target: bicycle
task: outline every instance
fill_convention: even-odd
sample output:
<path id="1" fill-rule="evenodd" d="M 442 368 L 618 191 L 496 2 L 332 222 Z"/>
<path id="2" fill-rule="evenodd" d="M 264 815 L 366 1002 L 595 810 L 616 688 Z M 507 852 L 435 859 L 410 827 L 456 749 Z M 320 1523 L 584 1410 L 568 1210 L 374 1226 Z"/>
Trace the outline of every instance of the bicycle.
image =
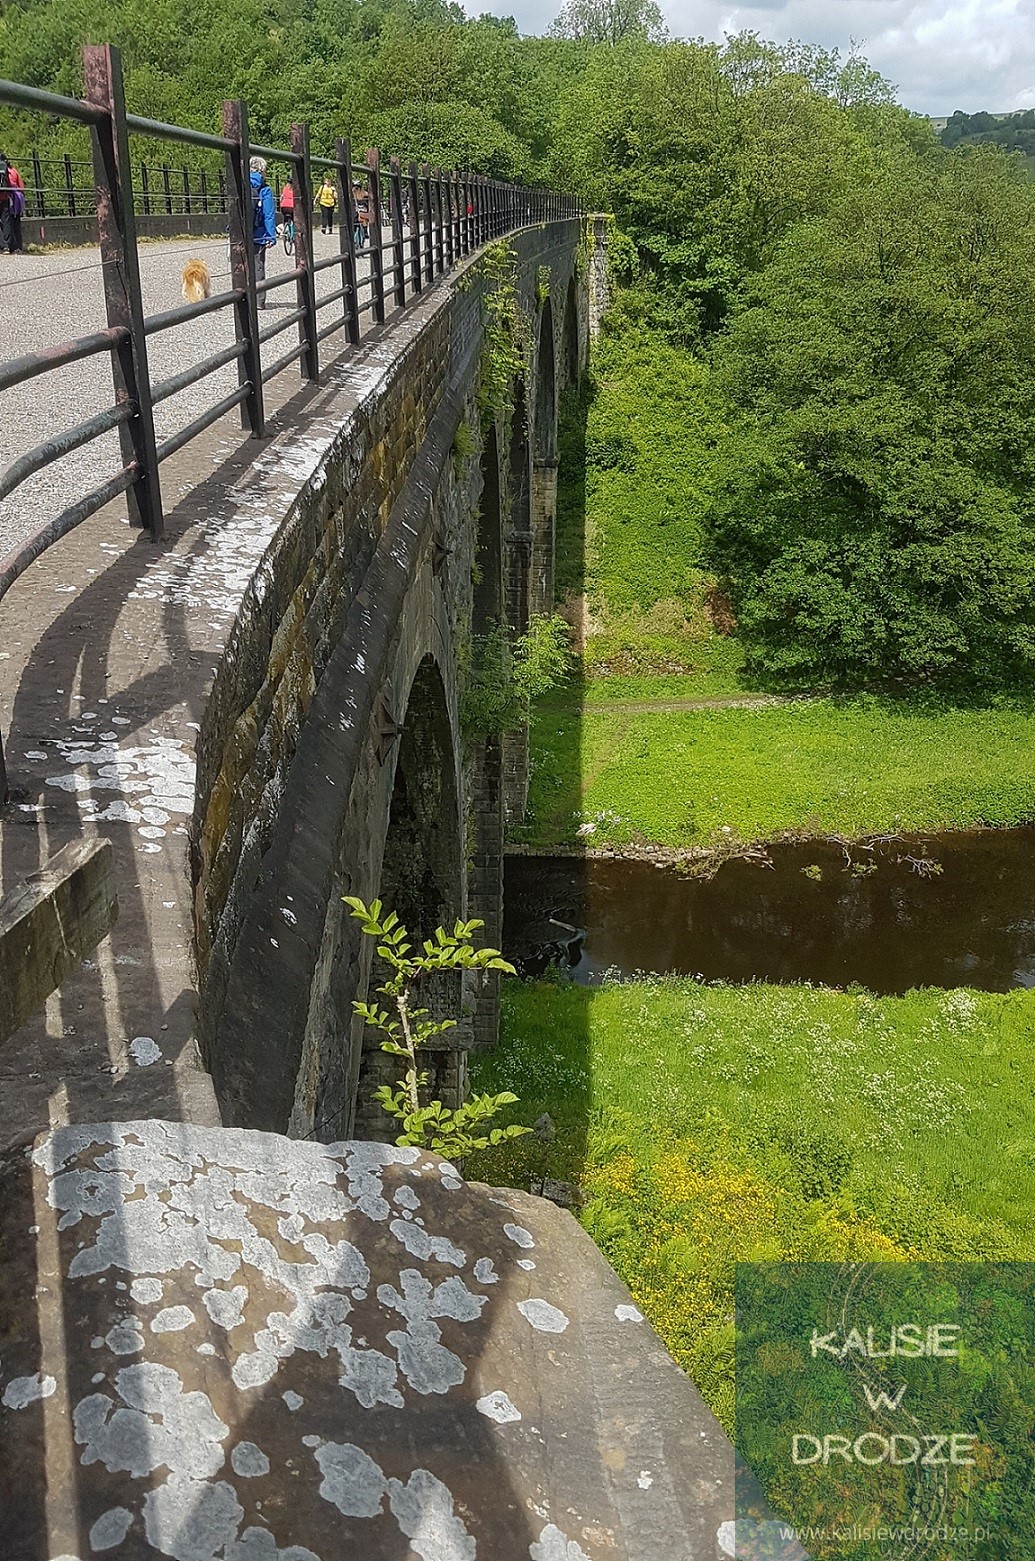
<path id="1" fill-rule="evenodd" d="M 280 234 L 285 254 L 289 256 L 293 255 L 295 248 L 295 225 L 293 218 L 283 220 L 280 229 Z"/>

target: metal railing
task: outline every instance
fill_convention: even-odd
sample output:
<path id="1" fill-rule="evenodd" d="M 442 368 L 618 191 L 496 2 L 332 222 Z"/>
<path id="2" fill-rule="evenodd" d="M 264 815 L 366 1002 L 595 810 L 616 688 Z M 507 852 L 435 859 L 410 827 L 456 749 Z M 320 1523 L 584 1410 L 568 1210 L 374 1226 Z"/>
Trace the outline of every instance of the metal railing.
<path id="1" fill-rule="evenodd" d="M 511 185 L 469 172 L 445 172 L 392 158 L 385 169 L 376 150 L 354 163 L 348 139 L 336 140 L 333 157 L 312 156 L 307 125 L 293 125 L 288 148 L 269 148 L 250 142 L 246 104 L 236 101 L 224 103 L 222 136 L 162 123 L 126 112 L 119 51 L 105 44 L 84 48 L 84 99 L 74 99 L 0 80 L 0 103 L 80 122 L 90 128 L 93 146 L 93 183 L 108 329 L 0 364 L 0 392 L 56 369 L 107 352 L 111 362 L 115 404 L 38 445 L 0 473 L 0 503 L 28 478 L 105 433 L 118 429 L 122 468 L 0 560 L 0 599 L 44 550 L 122 493 L 126 493 L 130 522 L 160 541 L 164 531 L 159 465 L 236 407 L 252 436 L 264 432 L 264 385 L 296 361 L 305 380 L 318 380 L 320 345 L 340 331 L 349 349 L 480 246 L 517 227 L 574 216 L 580 209 L 573 197 Z M 220 153 L 226 165 L 221 194 L 229 233 L 230 287 L 216 296 L 145 317 L 138 262 L 130 141 L 131 133 Z M 249 160 L 255 155 L 287 164 L 295 193 L 296 244 L 293 269 L 257 283 Z M 158 333 L 224 308 L 234 311 L 235 343 L 155 385 L 149 377 L 147 342 Z M 234 361 L 238 368 L 238 387 L 161 443 L 156 440 L 153 407 Z M 328 258 L 314 259 L 312 223 L 313 170 L 329 173 L 337 187 L 338 250 Z M 359 276 L 354 233 L 353 178 L 369 191 L 369 273 Z M 297 305 L 274 324 L 259 330 L 257 302 L 275 289 L 295 285 Z M 264 367 L 260 348 L 297 324 L 297 343 Z M 316 275 L 328 267 L 340 268 L 340 286 L 317 297 Z M 8 798 L 7 778 L 0 739 L 0 801 Z M 68 163 L 69 200 L 75 200 L 75 169 Z"/>
<path id="2" fill-rule="evenodd" d="M 208 167 L 141 161 L 133 165 L 132 180 L 135 213 L 139 216 L 203 216 L 224 214 L 228 206 L 224 171 Z M 25 185 L 25 216 L 31 219 L 79 219 L 96 215 L 97 196 L 92 163 L 66 153 L 60 158 L 44 158 L 33 150 L 21 169 Z"/>

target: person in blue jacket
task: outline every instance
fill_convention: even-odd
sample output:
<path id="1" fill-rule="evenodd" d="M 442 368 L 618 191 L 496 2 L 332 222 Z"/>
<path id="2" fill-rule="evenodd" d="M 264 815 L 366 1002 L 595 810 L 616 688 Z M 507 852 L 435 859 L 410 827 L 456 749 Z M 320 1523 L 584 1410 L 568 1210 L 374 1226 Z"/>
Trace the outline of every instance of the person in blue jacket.
<path id="1" fill-rule="evenodd" d="M 277 235 L 275 208 L 273 192 L 265 178 L 267 166 L 265 159 L 254 155 L 250 161 L 250 179 L 253 201 L 253 239 L 255 254 L 255 273 L 257 283 L 265 280 L 267 250 L 276 245 Z M 257 308 L 266 309 L 266 294 L 258 296 Z"/>

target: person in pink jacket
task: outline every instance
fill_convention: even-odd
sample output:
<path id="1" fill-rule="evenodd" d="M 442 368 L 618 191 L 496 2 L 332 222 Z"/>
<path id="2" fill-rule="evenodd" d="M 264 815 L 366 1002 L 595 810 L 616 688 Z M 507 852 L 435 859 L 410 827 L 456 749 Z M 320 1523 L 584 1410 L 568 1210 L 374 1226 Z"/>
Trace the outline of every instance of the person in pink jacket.
<path id="1" fill-rule="evenodd" d="M 0 152 L 0 250 L 5 250 L 12 255 L 23 251 L 22 218 L 25 207 L 25 191 L 24 182 L 19 170 Z"/>

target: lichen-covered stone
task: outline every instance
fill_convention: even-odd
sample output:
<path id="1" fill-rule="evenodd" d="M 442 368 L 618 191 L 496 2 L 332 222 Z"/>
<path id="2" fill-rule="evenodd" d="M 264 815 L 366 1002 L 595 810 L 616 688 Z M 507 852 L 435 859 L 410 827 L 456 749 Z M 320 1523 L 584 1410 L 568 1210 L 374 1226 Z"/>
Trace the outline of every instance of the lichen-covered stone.
<path id="1" fill-rule="evenodd" d="M 6 1561 L 40 1561 L 112 1551 L 123 1561 L 339 1561 L 358 1555 L 373 1561 L 579 1561 L 712 1561 L 717 1527 L 732 1511 L 732 1448 L 595 1248 L 567 1213 L 528 1195 L 467 1184 L 438 1156 L 364 1141 L 321 1146 L 255 1132 L 150 1121 L 60 1128 L 0 1162 L 0 1237 L 11 1282 L 0 1294 L 0 1550 Z"/>

